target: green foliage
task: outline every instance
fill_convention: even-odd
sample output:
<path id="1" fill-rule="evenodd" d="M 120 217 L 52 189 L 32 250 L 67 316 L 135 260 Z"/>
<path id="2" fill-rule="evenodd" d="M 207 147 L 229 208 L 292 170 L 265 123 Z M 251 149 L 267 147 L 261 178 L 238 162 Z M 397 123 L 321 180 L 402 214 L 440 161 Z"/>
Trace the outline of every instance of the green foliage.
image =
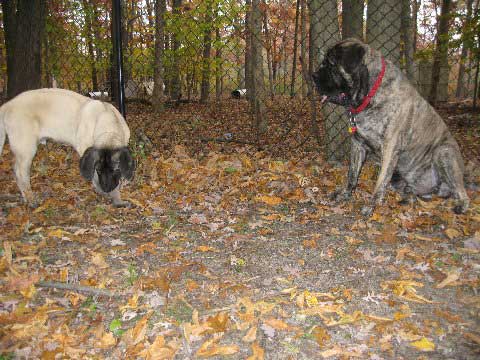
<path id="1" fill-rule="evenodd" d="M 122 323 L 120 319 L 116 318 L 117 319 L 113 319 L 109 325 L 109 329 L 112 333 L 114 336 L 119 337 L 125 332 L 121 327 L 122 327 Z"/>

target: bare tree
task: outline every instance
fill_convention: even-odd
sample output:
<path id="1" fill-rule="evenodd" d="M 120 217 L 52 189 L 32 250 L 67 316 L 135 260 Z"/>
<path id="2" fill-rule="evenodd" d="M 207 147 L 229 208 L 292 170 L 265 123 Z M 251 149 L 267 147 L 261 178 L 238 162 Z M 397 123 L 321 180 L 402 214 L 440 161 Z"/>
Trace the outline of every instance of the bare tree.
<path id="1" fill-rule="evenodd" d="M 364 0 L 342 0 L 342 39 L 353 37 L 358 39 L 363 40 L 363 22 L 364 4 Z"/>
<path id="2" fill-rule="evenodd" d="M 158 113 L 163 111 L 164 103 L 163 105 L 164 97 L 164 75 L 163 77 L 164 70 L 163 66 L 164 40 L 164 24 L 165 22 L 164 17 L 166 10 L 166 0 L 155 0 L 155 47 L 154 70 L 154 85 L 152 97 L 152 100 L 154 111 Z"/>
<path id="3" fill-rule="evenodd" d="M 465 75 L 465 64 L 467 60 L 468 54 L 468 47 L 464 39 L 462 43 L 462 48 L 460 58 L 460 62 L 457 82 L 456 93 L 456 98 L 463 98 L 465 95 L 465 85 L 464 81 Z M 471 20 L 472 16 L 473 0 L 467 0 L 465 5 L 466 7 L 466 16 L 463 23 L 463 29 L 462 33 L 465 35 L 466 30 Z"/>
<path id="4" fill-rule="evenodd" d="M 442 67 L 448 66 L 448 47 L 449 45 L 448 34 L 450 19 L 452 4 L 452 0 L 442 0 L 441 11 L 438 27 L 436 45 L 434 56 L 432 71 L 432 79 L 429 97 L 430 103 L 435 103 L 437 100 L 438 91 Z"/>
<path id="5" fill-rule="evenodd" d="M 407 76 L 411 82 L 415 82 L 414 65 L 414 60 L 413 58 L 415 49 L 414 48 L 414 31 L 417 31 L 412 25 L 412 16 L 410 4 L 411 0 L 402 0 L 401 32 L 401 38 L 404 45 L 403 49 L 403 53 L 405 60 L 405 68 Z"/>
<path id="6" fill-rule="evenodd" d="M 307 51 L 307 18 L 306 13 L 307 15 L 306 6 L 306 0 L 300 0 L 301 2 L 301 38 L 300 43 L 301 41 L 300 59 L 302 60 L 302 63 L 304 63 L 306 59 Z M 302 76 L 302 96 L 304 99 L 307 95 L 307 85 L 305 81 Z"/>
<path id="7" fill-rule="evenodd" d="M 91 70 L 92 90 L 94 91 L 98 91 L 98 81 L 96 61 L 95 53 L 94 48 L 94 36 L 92 32 L 93 28 L 93 9 L 87 0 L 83 0 L 82 3 L 83 7 L 83 11 L 85 18 L 85 27 L 84 29 L 90 61 Z"/>
<path id="8" fill-rule="evenodd" d="M 7 74 L 8 78 L 7 87 L 7 97 L 11 98 L 24 91 L 41 87 L 41 47 L 45 24 L 45 2 L 41 0 L 2 0 L 2 9 L 4 16 L 4 26 L 7 55 Z"/>
<path id="9" fill-rule="evenodd" d="M 172 76 L 170 84 L 170 95 L 173 100 L 179 100 L 181 96 L 181 90 L 180 67 L 180 57 L 179 50 L 181 45 L 180 41 L 180 37 L 178 33 L 174 33 L 176 34 L 172 34 L 172 49 L 174 56 L 172 67 Z M 180 12 L 182 4 L 182 0 L 173 0 L 173 6 L 172 10 L 175 20 L 179 26 L 180 23 L 179 20 Z M 180 32 L 180 27 L 178 27 L 177 32 Z"/>
<path id="10" fill-rule="evenodd" d="M 295 26 L 294 39 L 293 60 L 292 69 L 291 82 L 290 91 L 290 95 L 292 98 L 295 94 L 295 80 L 296 74 L 297 60 L 298 38 L 299 28 L 300 6 L 301 0 L 296 0 Z"/>
<path id="11" fill-rule="evenodd" d="M 252 54 L 251 71 L 253 76 L 252 89 L 247 89 L 247 93 L 251 90 L 251 95 L 249 98 L 254 117 L 257 135 L 263 134 L 267 130 L 268 124 L 265 114 L 265 94 L 264 71 L 262 49 L 262 20 L 263 16 L 260 4 L 261 0 L 252 0 L 252 5 L 250 15 L 251 50 Z"/>
<path id="12" fill-rule="evenodd" d="M 311 73 L 317 69 L 327 49 L 335 43 L 340 40 L 339 29 L 337 3 L 335 0 L 308 0 L 310 20 L 310 34 L 309 39 L 310 43 L 309 62 L 309 69 Z M 326 146 L 326 157 L 328 161 L 340 161 L 344 159 L 348 150 L 348 143 L 344 135 L 348 126 L 348 119 L 343 108 L 330 104 L 324 104 L 321 109 L 322 116 L 324 119 L 324 124 L 326 137 L 324 142 Z"/>

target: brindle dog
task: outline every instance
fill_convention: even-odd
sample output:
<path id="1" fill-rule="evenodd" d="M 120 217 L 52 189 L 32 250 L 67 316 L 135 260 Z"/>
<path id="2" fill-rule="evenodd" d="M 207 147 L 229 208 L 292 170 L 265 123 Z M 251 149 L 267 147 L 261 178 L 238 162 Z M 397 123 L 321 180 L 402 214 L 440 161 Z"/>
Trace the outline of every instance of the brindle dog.
<path id="1" fill-rule="evenodd" d="M 313 75 L 313 80 L 323 100 L 347 107 L 352 119 L 351 154 L 347 185 L 344 189 L 335 193 L 334 200 L 348 200 L 357 185 L 359 175 L 367 155 L 372 155 L 381 167 L 371 202 L 362 208 L 362 214 L 367 216 L 371 215 L 376 205 L 383 202 L 386 188 L 389 183 L 402 193 L 405 202 L 413 195 L 428 198 L 434 193 L 442 197 L 453 196 L 456 200 L 454 213 L 465 213 L 470 205 L 464 184 L 464 165 L 459 147 L 443 120 L 429 103 L 416 90 L 397 66 L 382 57 L 380 52 L 355 39 L 348 39 L 338 43 L 329 49 L 320 67 Z"/>

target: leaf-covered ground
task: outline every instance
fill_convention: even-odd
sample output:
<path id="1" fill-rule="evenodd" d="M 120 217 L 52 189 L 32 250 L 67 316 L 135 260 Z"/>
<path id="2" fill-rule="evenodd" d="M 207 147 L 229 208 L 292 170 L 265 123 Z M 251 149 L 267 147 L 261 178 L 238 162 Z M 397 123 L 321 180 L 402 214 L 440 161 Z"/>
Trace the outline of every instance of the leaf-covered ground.
<path id="1" fill-rule="evenodd" d="M 129 209 L 114 209 L 79 176 L 77 154 L 69 147 L 50 143 L 41 145 L 33 166 L 32 182 L 35 193 L 42 198 L 42 205 L 33 211 L 23 205 L 13 178 L 10 150 L 6 145 L 0 161 L 0 358 L 85 359 L 189 359 L 204 358 L 259 359 L 474 359 L 480 357 L 480 193 L 475 185 L 468 189 L 473 204 L 465 216 L 451 213 L 452 201 L 438 199 L 401 206 L 395 193 L 389 192 L 387 203 L 366 220 L 358 211 L 372 190 L 377 170 L 371 163 L 364 170 L 353 203 L 332 204 L 328 196 L 345 181 L 346 167 L 326 164 L 316 140 L 311 136 L 308 104 L 293 100 L 275 105 L 269 132 L 259 140 L 254 137 L 245 101 L 230 101 L 216 105 L 182 104 L 155 116 L 147 106 L 129 105 L 128 121 L 132 130 L 132 145 L 139 164 L 135 180 L 124 188 L 123 194 L 134 206 Z M 479 182 L 480 117 L 456 105 L 439 109 L 462 147 L 472 180 Z M 261 149 L 250 144 L 261 141 Z"/>

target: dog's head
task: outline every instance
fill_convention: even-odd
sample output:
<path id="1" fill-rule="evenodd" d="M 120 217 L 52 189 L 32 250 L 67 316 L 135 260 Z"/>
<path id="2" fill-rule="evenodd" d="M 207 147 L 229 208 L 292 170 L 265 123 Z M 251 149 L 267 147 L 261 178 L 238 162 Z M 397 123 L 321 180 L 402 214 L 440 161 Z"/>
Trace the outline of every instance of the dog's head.
<path id="1" fill-rule="evenodd" d="M 93 180 L 96 172 L 98 179 L 98 184 L 103 192 L 108 193 L 114 190 L 119 184 L 122 179 L 124 179 L 128 181 L 132 179 L 135 171 L 135 162 L 128 148 L 126 147 L 111 149 L 99 149 L 91 147 L 85 151 L 80 160 L 80 169 L 81 175 L 89 181 Z"/>
<path id="2" fill-rule="evenodd" d="M 368 92 L 368 87 L 369 75 L 365 59 L 368 49 L 367 45 L 355 39 L 346 39 L 336 44 L 327 51 L 324 59 L 316 72 L 312 76 L 317 90 L 322 96 L 322 102 L 327 101 L 338 105 L 347 106 L 360 102 Z"/>

